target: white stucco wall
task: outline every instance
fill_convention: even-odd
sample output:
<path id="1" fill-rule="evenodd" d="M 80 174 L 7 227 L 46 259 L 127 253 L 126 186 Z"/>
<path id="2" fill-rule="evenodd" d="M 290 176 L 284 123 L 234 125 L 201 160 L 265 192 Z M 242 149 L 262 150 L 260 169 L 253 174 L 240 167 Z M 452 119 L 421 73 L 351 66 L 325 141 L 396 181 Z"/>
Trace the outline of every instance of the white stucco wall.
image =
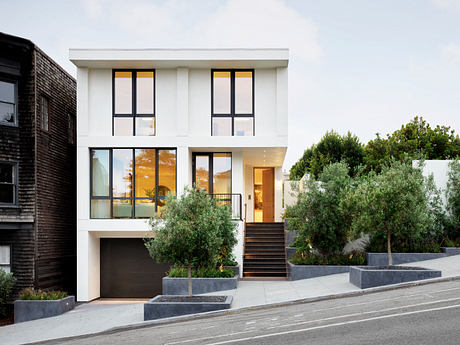
<path id="1" fill-rule="evenodd" d="M 448 179 L 449 166 L 450 160 L 424 160 L 423 172 L 424 176 L 428 176 L 432 174 L 433 178 L 436 188 L 440 189 L 441 193 L 441 197 L 445 206 L 446 204 L 446 191 Z M 416 165 L 419 163 L 415 160 L 412 164 Z"/>

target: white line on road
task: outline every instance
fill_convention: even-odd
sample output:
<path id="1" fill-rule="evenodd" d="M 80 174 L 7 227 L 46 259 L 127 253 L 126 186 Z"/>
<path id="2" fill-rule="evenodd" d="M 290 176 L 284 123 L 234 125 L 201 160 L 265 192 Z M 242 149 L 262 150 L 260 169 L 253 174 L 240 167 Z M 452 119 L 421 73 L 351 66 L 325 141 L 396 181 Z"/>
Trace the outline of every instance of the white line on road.
<path id="1" fill-rule="evenodd" d="M 210 343 L 206 345 L 219 345 L 233 343 L 242 342 L 246 342 L 252 340 L 266 338 L 283 335 L 303 332 L 325 328 L 341 326 L 351 324 L 389 318 L 394 317 L 423 313 L 456 308 L 460 308 L 460 305 L 453 305 L 444 307 L 428 309 L 424 310 L 416 311 L 401 313 L 379 316 L 366 319 L 348 321 L 332 324 L 318 326 L 295 330 L 274 333 L 266 334 L 250 337 L 237 339 L 214 343 Z"/>
<path id="2" fill-rule="evenodd" d="M 217 338 L 242 334 L 253 332 L 254 332 L 254 329 L 250 330 L 249 330 L 231 333 L 226 334 L 209 336 L 205 337 L 199 338 L 190 339 L 181 341 L 166 343 L 163 345 L 168 345 L 181 344 L 198 341 L 205 340 L 212 340 L 213 338 Z"/>

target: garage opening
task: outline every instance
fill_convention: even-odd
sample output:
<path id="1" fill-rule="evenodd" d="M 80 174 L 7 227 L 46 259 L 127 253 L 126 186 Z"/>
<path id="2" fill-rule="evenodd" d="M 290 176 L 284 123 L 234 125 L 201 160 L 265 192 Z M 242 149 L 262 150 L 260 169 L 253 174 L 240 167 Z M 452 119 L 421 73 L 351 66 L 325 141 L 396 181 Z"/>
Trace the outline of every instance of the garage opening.
<path id="1" fill-rule="evenodd" d="M 141 238 L 100 238 L 100 293 L 102 298 L 150 298 L 162 293 L 162 279 L 166 274 L 169 269 L 169 265 L 155 263 L 149 254 Z"/>

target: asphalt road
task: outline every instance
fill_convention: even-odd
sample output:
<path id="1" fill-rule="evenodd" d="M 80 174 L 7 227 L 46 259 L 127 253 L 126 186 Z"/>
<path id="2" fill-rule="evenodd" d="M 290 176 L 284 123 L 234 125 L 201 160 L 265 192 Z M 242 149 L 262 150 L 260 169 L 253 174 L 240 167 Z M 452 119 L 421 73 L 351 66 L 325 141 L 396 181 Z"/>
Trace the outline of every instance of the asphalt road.
<path id="1" fill-rule="evenodd" d="M 155 325 L 144 328 L 129 330 L 65 341 L 50 342 L 46 344 L 134 344 L 138 345 L 149 344 L 187 345 L 250 344 L 381 344 L 389 345 L 394 344 L 460 344 L 460 281 L 452 281 L 389 291 L 353 297 L 253 311 L 245 311 L 228 315 L 164 325 Z"/>

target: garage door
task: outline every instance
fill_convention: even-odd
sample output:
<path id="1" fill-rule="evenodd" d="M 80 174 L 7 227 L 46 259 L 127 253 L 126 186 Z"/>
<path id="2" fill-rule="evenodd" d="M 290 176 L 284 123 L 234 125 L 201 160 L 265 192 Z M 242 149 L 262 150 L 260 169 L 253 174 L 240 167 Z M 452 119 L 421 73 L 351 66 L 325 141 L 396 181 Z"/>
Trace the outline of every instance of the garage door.
<path id="1" fill-rule="evenodd" d="M 162 289 L 161 280 L 169 269 L 168 265 L 155 263 L 150 256 L 144 244 L 142 239 L 111 239 L 105 238 L 100 240 L 100 277 L 101 297 L 124 298 L 139 298 L 152 297 L 162 293 Z"/>

